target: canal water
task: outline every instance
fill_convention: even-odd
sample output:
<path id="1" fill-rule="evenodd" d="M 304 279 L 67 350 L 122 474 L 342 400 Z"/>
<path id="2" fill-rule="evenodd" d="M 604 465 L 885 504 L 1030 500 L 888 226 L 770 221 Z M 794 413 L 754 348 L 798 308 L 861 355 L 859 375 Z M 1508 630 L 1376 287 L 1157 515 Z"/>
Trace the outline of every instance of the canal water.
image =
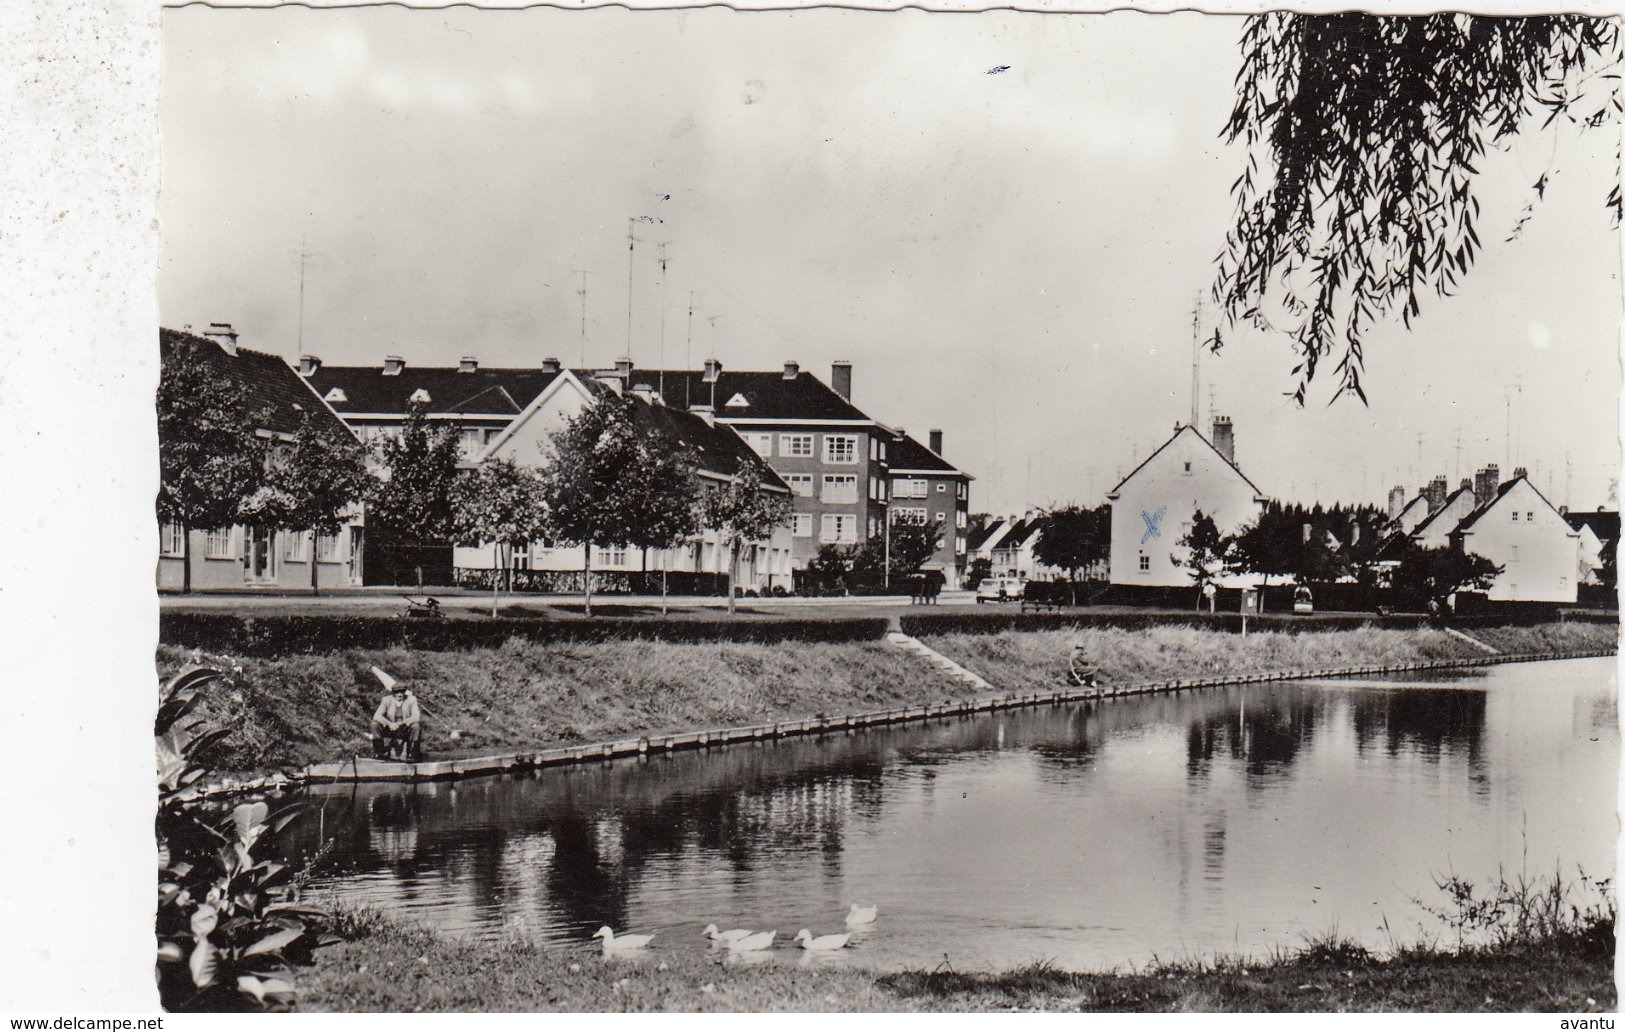
<path id="1" fill-rule="evenodd" d="M 833 962 L 876 967 L 1002 968 L 1041 959 L 1081 969 L 1219 953 L 1261 954 L 1332 930 L 1381 948 L 1436 927 L 1416 901 L 1443 903 L 1435 879 L 1451 873 L 1479 881 L 1506 872 L 1613 875 L 1619 749 L 1614 659 L 1591 659 L 1501 666 L 1412 680 L 1346 680 L 1256 685 L 947 719 L 943 722 L 419 787 L 333 786 L 310 791 L 311 810 L 284 838 L 293 858 L 335 839 L 314 887 L 459 936 L 492 937 L 516 931 L 557 946 L 582 945 L 599 925 L 657 933 L 653 950 L 701 950 L 703 925 L 838 932 L 850 902 L 879 906 L 880 919 Z"/>

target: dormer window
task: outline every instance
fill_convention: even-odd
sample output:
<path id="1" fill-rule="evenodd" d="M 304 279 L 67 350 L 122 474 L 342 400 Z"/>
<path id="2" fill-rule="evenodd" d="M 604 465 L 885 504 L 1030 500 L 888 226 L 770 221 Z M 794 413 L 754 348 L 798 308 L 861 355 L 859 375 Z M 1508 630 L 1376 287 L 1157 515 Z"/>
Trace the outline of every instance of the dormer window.
<path id="1" fill-rule="evenodd" d="M 428 404 L 431 400 L 429 392 L 425 389 L 420 387 L 413 392 L 409 398 L 409 402 L 417 404 Z"/>
<path id="2" fill-rule="evenodd" d="M 330 403 L 343 403 L 348 401 L 347 396 L 341 388 L 335 386 L 328 391 L 324 396 L 324 400 Z"/>
<path id="3" fill-rule="evenodd" d="M 725 403 L 725 407 L 734 408 L 745 408 L 749 407 L 749 402 L 742 394 L 736 393 Z"/>

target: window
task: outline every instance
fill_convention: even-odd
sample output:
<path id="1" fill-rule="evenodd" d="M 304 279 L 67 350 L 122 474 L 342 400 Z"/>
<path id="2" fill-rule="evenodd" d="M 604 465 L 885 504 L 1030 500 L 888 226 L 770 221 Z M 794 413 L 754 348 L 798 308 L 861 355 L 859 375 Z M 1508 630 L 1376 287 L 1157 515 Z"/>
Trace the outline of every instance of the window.
<path id="1" fill-rule="evenodd" d="M 810 474 L 784 474 L 783 478 L 794 494 L 804 497 L 812 497 L 814 493 L 814 477 Z"/>
<path id="2" fill-rule="evenodd" d="M 231 528 L 222 528 L 208 531 L 206 535 L 206 555 L 210 558 L 235 558 L 232 548 L 232 538 L 233 534 Z"/>
<path id="3" fill-rule="evenodd" d="M 305 561 L 307 557 L 307 545 L 309 534 L 303 531 L 297 532 L 284 531 L 282 535 L 284 545 L 283 554 L 284 559 L 299 562 Z"/>
<path id="4" fill-rule="evenodd" d="M 896 482 L 894 489 L 894 496 L 900 498 L 924 498 L 927 494 L 927 482 L 922 479 L 901 479 Z"/>
<path id="5" fill-rule="evenodd" d="M 962 500 L 968 499 L 968 484 L 963 482 L 958 484 L 957 493 L 958 498 Z"/>
<path id="6" fill-rule="evenodd" d="M 922 507 L 898 507 L 893 510 L 893 522 L 900 525 L 904 524 L 923 525 L 927 522 L 927 510 Z"/>
<path id="7" fill-rule="evenodd" d="M 947 515 L 945 511 L 940 511 L 935 514 L 935 521 L 939 524 L 945 524 Z"/>
<path id="8" fill-rule="evenodd" d="M 316 557 L 318 561 L 332 562 L 337 560 L 338 544 L 338 534 L 322 534 L 317 537 L 316 548 Z"/>
<path id="9" fill-rule="evenodd" d="M 747 444 L 762 457 L 772 457 L 772 433 L 750 433 L 742 435 Z"/>
<path id="10" fill-rule="evenodd" d="M 178 556 L 183 554 L 185 545 L 182 527 L 177 523 L 163 523 L 160 527 L 160 549 L 162 555 Z"/>
<path id="11" fill-rule="evenodd" d="M 1532 522 L 1534 517 L 1534 512 L 1526 512 L 1526 522 Z"/>
<path id="12" fill-rule="evenodd" d="M 1511 515 L 1511 522 L 1519 522 L 1519 514 L 1517 511 L 1513 511 Z"/>
<path id="13" fill-rule="evenodd" d="M 794 515 L 793 536 L 800 538 L 810 538 L 813 534 L 812 513 L 798 513 Z"/>
<path id="14" fill-rule="evenodd" d="M 936 489 L 938 493 L 946 493 L 947 487 L 946 482 L 940 482 L 936 485 Z"/>
<path id="15" fill-rule="evenodd" d="M 1150 566 L 1150 559 L 1148 555 L 1142 554 L 1138 558 L 1138 568 L 1141 573 L 1149 572 Z"/>
<path id="16" fill-rule="evenodd" d="M 605 566 L 622 567 L 627 565 L 628 551 L 624 548 L 611 547 L 600 550 L 601 564 Z"/>
<path id="17" fill-rule="evenodd" d="M 525 570 L 530 568 L 530 542 L 523 542 L 510 545 L 510 563 L 512 568 L 518 570 Z"/>
<path id="18" fill-rule="evenodd" d="M 827 503 L 854 503 L 858 501 L 856 490 L 856 476 L 844 474 L 825 474 L 823 478 L 822 500 Z"/>
<path id="19" fill-rule="evenodd" d="M 956 527 L 959 529 L 966 529 L 968 525 L 968 519 L 966 511 L 960 509 L 956 514 Z"/>
<path id="20" fill-rule="evenodd" d="M 857 539 L 858 525 L 858 517 L 854 515 L 838 514 L 824 514 L 821 518 L 821 540 L 826 543 L 854 543 Z"/>
<path id="21" fill-rule="evenodd" d="M 780 434 L 780 453 L 782 457 L 809 458 L 814 457 L 814 437 L 810 434 Z"/>
<path id="22" fill-rule="evenodd" d="M 874 516 L 868 517 L 868 537 L 872 538 L 877 537 L 880 533 L 880 521 Z"/>
<path id="23" fill-rule="evenodd" d="M 824 462 L 832 464 L 855 464 L 857 460 L 856 446 L 857 442 L 856 436 L 850 435 L 824 435 Z"/>
<path id="24" fill-rule="evenodd" d="M 957 555 L 965 555 L 967 550 L 965 537 L 955 535 L 955 551 Z"/>
<path id="25" fill-rule="evenodd" d="M 471 459 L 480 453 L 483 449 L 485 441 L 484 432 L 480 429 L 462 429 L 459 434 L 459 452 L 461 457 L 465 459 Z"/>

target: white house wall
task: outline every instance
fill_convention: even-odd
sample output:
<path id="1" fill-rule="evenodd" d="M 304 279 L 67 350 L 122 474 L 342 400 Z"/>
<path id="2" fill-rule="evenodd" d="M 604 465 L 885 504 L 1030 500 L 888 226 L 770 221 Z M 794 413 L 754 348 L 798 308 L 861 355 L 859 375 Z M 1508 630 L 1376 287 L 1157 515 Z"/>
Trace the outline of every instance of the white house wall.
<path id="1" fill-rule="evenodd" d="M 1231 534 L 1255 519 L 1262 508 L 1251 485 L 1195 432 L 1186 427 L 1117 489 L 1112 501 L 1110 581 L 1114 584 L 1154 587 L 1189 587 L 1193 582 L 1187 569 L 1177 564 L 1172 556 L 1185 552 L 1174 544 L 1188 532 L 1195 509 L 1212 517 L 1221 534 Z M 1147 559 L 1147 570 L 1139 568 L 1142 555 Z"/>
<path id="2" fill-rule="evenodd" d="M 1514 486 L 1462 534 L 1464 550 L 1482 555 L 1503 568 L 1488 591 L 1488 598 L 1495 601 L 1575 602 L 1579 553 L 1579 536 L 1525 479 Z"/>
<path id="3" fill-rule="evenodd" d="M 1460 491 L 1454 500 L 1448 502 L 1442 511 L 1415 539 L 1418 545 L 1428 548 L 1447 547 L 1450 543 L 1450 532 L 1477 507 L 1477 500 L 1471 491 Z"/>

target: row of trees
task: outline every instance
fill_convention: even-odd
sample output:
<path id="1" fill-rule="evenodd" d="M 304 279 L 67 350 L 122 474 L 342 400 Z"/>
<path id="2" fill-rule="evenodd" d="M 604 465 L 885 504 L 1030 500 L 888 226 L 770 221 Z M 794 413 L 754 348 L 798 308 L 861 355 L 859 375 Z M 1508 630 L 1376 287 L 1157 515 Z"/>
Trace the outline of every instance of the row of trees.
<path id="1" fill-rule="evenodd" d="M 934 524 L 898 521 L 891 523 L 883 535 L 874 535 L 864 541 L 848 545 L 825 544 L 807 564 L 807 573 L 810 580 L 826 591 L 841 587 L 847 590 L 862 589 L 887 581 L 896 583 L 920 573 L 925 563 L 931 559 L 943 545 L 944 533 Z"/>
<path id="2" fill-rule="evenodd" d="M 314 550 L 318 537 L 338 533 L 356 507 L 365 503 L 371 532 L 416 551 L 420 587 L 423 550 L 458 540 L 493 546 L 493 613 L 515 547 L 545 539 L 583 548 L 587 612 L 591 614 L 591 561 L 593 548 L 636 548 L 643 551 L 674 548 L 709 526 L 719 532 L 728 551 L 729 609 L 741 548 L 789 520 L 789 499 L 763 490 L 760 468 L 746 461 L 733 477 L 701 487 L 692 457 L 679 441 L 634 421 L 632 400 L 608 396 L 568 420 L 550 439 L 544 465 L 530 466 L 506 459 L 487 460 L 473 470 L 459 470 L 458 427 L 431 422 L 421 406 L 412 409 L 399 433 L 381 438 L 372 452 L 376 470 L 369 468 L 368 453 L 347 433 L 307 412 L 289 441 L 259 434 L 267 414 L 248 411 L 239 391 L 184 354 L 165 365 L 159 396 L 162 486 L 157 505 L 159 518 L 183 527 L 186 592 L 191 588 L 190 531 L 249 523 L 312 535 L 311 587 L 318 591 Z"/>
<path id="3" fill-rule="evenodd" d="M 1253 522 L 1232 535 L 1221 534 L 1211 516 L 1196 509 L 1188 533 L 1176 543 L 1185 551 L 1172 557 L 1188 571 L 1197 588 L 1198 608 L 1206 585 L 1225 573 L 1245 573 L 1260 576 L 1260 609 L 1272 576 L 1297 585 L 1327 584 L 1350 578 L 1366 588 L 1390 588 L 1399 599 L 1439 601 L 1460 590 L 1487 588 L 1501 569 L 1486 558 L 1451 547 L 1425 548 L 1408 541 L 1396 550 L 1384 551 L 1384 515 L 1373 507 L 1327 508 L 1271 503 Z"/>

